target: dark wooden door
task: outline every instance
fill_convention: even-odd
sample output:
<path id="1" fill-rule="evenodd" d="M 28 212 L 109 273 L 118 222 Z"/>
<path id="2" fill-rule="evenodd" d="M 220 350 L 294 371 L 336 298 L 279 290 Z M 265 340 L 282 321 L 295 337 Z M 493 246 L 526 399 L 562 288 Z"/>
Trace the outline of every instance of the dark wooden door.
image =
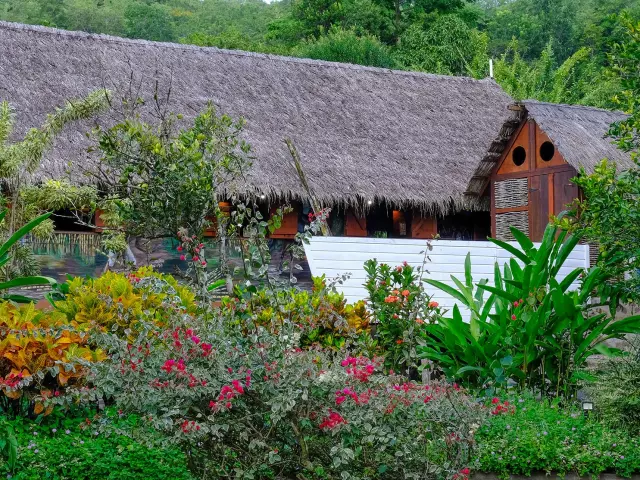
<path id="1" fill-rule="evenodd" d="M 567 210 L 569 205 L 579 196 L 579 188 L 570 180 L 577 175 L 574 169 L 569 171 L 557 172 L 554 175 L 553 181 L 554 195 L 554 204 L 553 213 L 556 215 L 560 214 L 563 210 Z"/>
<path id="2" fill-rule="evenodd" d="M 549 221 L 550 212 L 549 205 L 549 186 L 548 175 L 539 175 L 531 176 L 529 180 L 529 218 L 530 238 L 534 241 L 541 241 L 544 231 Z"/>

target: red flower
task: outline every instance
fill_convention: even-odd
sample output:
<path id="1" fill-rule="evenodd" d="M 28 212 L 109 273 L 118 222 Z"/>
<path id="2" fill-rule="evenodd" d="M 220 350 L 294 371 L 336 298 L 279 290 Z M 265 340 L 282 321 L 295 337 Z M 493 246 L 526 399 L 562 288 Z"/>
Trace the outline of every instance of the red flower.
<path id="1" fill-rule="evenodd" d="M 459 472 L 465 475 L 469 475 L 470 473 L 470 469 L 468 468 L 464 468 Z"/>
<path id="2" fill-rule="evenodd" d="M 161 369 L 166 371 L 167 372 L 171 372 L 174 365 L 175 365 L 175 361 L 172 359 L 168 359 L 170 360 L 167 360 L 161 368 Z"/>
<path id="3" fill-rule="evenodd" d="M 186 256 L 183 254 L 184 255 L 180 255 L 180 259 L 181 261 L 185 261 L 186 260 Z"/>
<path id="4" fill-rule="evenodd" d="M 341 424 L 346 424 L 347 422 L 340 414 L 336 412 L 330 411 L 329 415 L 319 426 L 320 429 L 327 429 L 329 430 L 334 428 Z"/>
<path id="5" fill-rule="evenodd" d="M 499 404 L 500 402 L 500 400 L 496 397 L 494 397 L 491 402 L 493 404 Z"/>
<path id="6" fill-rule="evenodd" d="M 177 248 L 177 252 L 178 250 L 179 252 L 183 251 L 183 247 L 182 246 L 178 246 Z"/>
<path id="7" fill-rule="evenodd" d="M 511 318 L 512 321 L 515 321 L 517 319 L 516 315 L 512 315 Z"/>
<path id="8" fill-rule="evenodd" d="M 243 394 L 244 393 L 244 389 L 241 383 L 237 380 L 233 380 L 232 383 L 233 387 L 239 394 Z"/>
<path id="9" fill-rule="evenodd" d="M 194 255 L 192 259 L 195 263 L 196 262 L 199 260 L 198 256 Z"/>

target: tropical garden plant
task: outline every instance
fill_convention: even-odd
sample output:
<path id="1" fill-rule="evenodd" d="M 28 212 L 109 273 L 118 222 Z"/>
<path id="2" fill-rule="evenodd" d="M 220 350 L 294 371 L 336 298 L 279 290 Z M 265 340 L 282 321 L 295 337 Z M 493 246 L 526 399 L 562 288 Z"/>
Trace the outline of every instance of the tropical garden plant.
<path id="1" fill-rule="evenodd" d="M 134 413 L 164 435 L 167 444 L 178 446 L 188 455 L 191 472 L 199 478 L 304 476 L 326 478 L 396 478 L 400 475 L 411 478 L 440 478 L 459 474 L 467 468 L 473 444 L 472 430 L 478 426 L 487 412 L 456 386 L 441 384 L 428 386 L 408 381 L 405 377 L 381 373 L 381 360 L 318 348 L 303 349 L 298 339 L 305 336 L 305 327 L 285 321 L 276 334 L 261 326 L 250 328 L 234 321 L 235 313 L 230 308 L 206 317 L 194 317 L 179 309 L 166 317 L 168 324 L 149 323 L 133 341 L 107 332 L 95 334 L 92 339 L 109 353 L 111 361 L 93 365 L 90 379 L 96 390 L 72 392 L 71 397 L 95 400 L 98 396 L 112 402 L 123 415 Z"/>
<path id="2" fill-rule="evenodd" d="M 375 331 L 374 336 L 377 344 L 385 354 L 385 367 L 397 371 L 411 372 L 414 376 L 419 363 L 416 348 L 424 336 L 425 326 L 436 321 L 441 314 L 438 303 L 432 300 L 425 290 L 422 281 L 422 273 L 428 258 L 425 252 L 423 266 L 416 268 L 405 262 L 401 265 L 395 267 L 379 262 L 375 259 L 368 260 L 364 266 L 367 277 L 364 287 L 367 291 L 367 306 L 371 309 Z"/>
<path id="3" fill-rule="evenodd" d="M 598 305 L 593 295 L 594 289 L 609 278 L 608 273 L 598 267 L 587 270 L 576 268 L 560 280 L 559 271 L 580 239 L 549 224 L 539 247 L 535 247 L 526 235 L 516 229 L 511 229 L 518 246 L 494 239 L 490 240 L 513 256 L 502 272 L 497 264 L 492 285 L 485 279 L 474 285 L 469 256 L 466 262 L 464 283 L 452 276 L 457 289 L 432 279 L 426 282 L 451 295 L 471 312 L 470 323 L 464 322 L 458 304 L 454 308 L 451 316 L 426 327 L 428 335 L 425 345 L 418 347 L 421 357 L 435 361 L 448 377 L 479 387 L 506 387 L 512 385 L 537 391 L 543 395 L 573 395 L 581 378 L 581 369 L 589 357 L 595 354 L 613 355 L 618 351 L 608 347 L 605 341 L 632 333 L 640 333 L 640 316 L 633 316 L 616 322 L 611 313 L 594 311 Z M 577 289 L 570 289 L 576 280 L 580 282 Z"/>

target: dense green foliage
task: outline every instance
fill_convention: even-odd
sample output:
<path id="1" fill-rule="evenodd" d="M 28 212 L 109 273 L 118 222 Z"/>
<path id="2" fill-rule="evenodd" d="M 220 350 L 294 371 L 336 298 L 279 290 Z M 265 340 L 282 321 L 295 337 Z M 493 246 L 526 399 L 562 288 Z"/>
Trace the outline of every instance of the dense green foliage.
<path id="1" fill-rule="evenodd" d="M 609 71 L 612 47 L 624 39 L 625 29 L 620 13 L 626 12 L 633 18 L 640 17 L 640 2 L 633 0 L 423 0 L 413 2 L 402 0 L 285 0 L 268 3 L 256 0 L 0 0 L 0 19 L 130 37 L 298 56 L 359 64 L 483 78 L 489 75 L 489 58 L 494 58 L 496 80 L 517 99 L 534 97 L 543 100 L 611 107 L 620 79 Z"/>
<path id="2" fill-rule="evenodd" d="M 477 431 L 479 470 L 493 472 L 506 476 L 510 474 L 527 476 L 536 471 L 557 472 L 561 474 L 577 473 L 584 476 L 592 475 L 596 476 L 604 472 L 613 472 L 626 477 L 640 470 L 640 437 L 631 435 L 622 430 L 613 430 L 593 417 L 585 418 L 583 411 L 576 407 L 536 400 L 519 398 L 510 402 L 506 412 L 494 414 L 488 424 Z"/>
<path id="3" fill-rule="evenodd" d="M 640 23 L 634 23 L 627 19 L 627 29 L 622 42 L 614 47 L 611 57 L 613 63 L 612 67 L 621 79 L 619 101 L 631 115 L 628 119 L 613 125 L 609 133 L 618 148 L 629 153 L 635 163 L 634 167 L 623 170 L 605 160 L 588 175 L 583 171 L 581 176 L 575 180 L 584 193 L 583 201 L 578 204 L 578 221 L 571 226 L 600 248 L 599 265 L 617 279 L 615 283 L 602 285 L 604 294 L 623 301 L 637 302 L 640 298 L 640 205 L 637 198 L 640 193 L 640 103 L 640 77 L 638 73 L 640 62 Z"/>
<path id="4" fill-rule="evenodd" d="M 594 377 L 591 382 L 586 383 L 586 389 L 589 396 L 597 406 L 597 411 L 600 418 L 608 424 L 618 428 L 624 428 L 635 434 L 640 434 L 640 338 L 636 336 L 630 343 L 628 347 L 629 353 L 623 356 L 609 359 L 603 363 L 599 363 L 594 369 Z"/>
<path id="5" fill-rule="evenodd" d="M 94 418 L 94 414 L 81 412 L 64 416 L 60 413 L 35 422 L 21 418 L 8 422 L 12 429 L 18 444 L 18 456 L 16 468 L 11 470 L 7 463 L 0 462 L 0 473 L 3 477 L 21 480 L 37 480 L 45 478 L 59 480 L 103 479 L 107 480 L 130 480 L 142 478 L 162 480 L 188 480 L 192 478 L 187 469 L 185 456 L 177 449 L 150 448 L 139 443 L 124 435 L 106 435 L 98 432 L 103 419 Z M 141 422 L 134 417 L 118 419 L 116 415 L 110 415 L 115 427 L 129 429 Z"/>
<path id="6" fill-rule="evenodd" d="M 592 291 L 610 279 L 610 273 L 598 267 L 587 270 L 576 268 L 559 281 L 559 271 L 580 239 L 549 224 L 538 248 L 526 235 L 511 227 L 517 246 L 498 240 L 490 239 L 513 256 L 502 272 L 497 263 L 492 286 L 484 279 L 473 285 L 470 255 L 466 259 L 464 283 L 451 275 L 457 289 L 432 279 L 427 282 L 449 294 L 471 311 L 470 323 L 463 322 L 457 303 L 451 316 L 426 327 L 429 338 L 417 349 L 423 357 L 437 363 L 449 378 L 463 381 L 476 388 L 518 386 L 535 391 L 543 396 L 575 396 L 583 367 L 589 357 L 597 353 L 608 355 L 616 353 L 604 343 L 611 338 L 621 338 L 628 333 L 640 333 L 640 316 L 633 316 L 615 322 L 612 314 L 596 311 Z M 571 284 L 579 279 L 579 289 L 571 290 Z M 484 293 L 490 294 L 485 301 Z"/>

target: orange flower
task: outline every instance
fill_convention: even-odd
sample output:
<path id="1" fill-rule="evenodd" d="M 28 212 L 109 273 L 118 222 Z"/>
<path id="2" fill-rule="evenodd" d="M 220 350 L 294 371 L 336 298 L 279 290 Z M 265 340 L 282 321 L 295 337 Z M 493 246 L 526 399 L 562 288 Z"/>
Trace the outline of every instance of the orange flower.
<path id="1" fill-rule="evenodd" d="M 386 296 L 385 301 L 384 299 L 385 303 L 392 303 L 396 301 L 397 299 L 397 297 L 391 295 L 387 297 Z"/>
<path id="2" fill-rule="evenodd" d="M 430 303 L 429 301 L 428 307 L 431 308 L 437 308 L 439 306 L 438 302 L 432 301 Z"/>
<path id="3" fill-rule="evenodd" d="M 406 289 L 402 291 L 402 295 L 406 297 L 409 296 L 410 293 L 409 290 Z"/>
<path id="4" fill-rule="evenodd" d="M 395 342 L 399 345 L 401 344 L 404 343 L 402 339 L 399 339 Z"/>
<path id="5" fill-rule="evenodd" d="M 416 323 L 421 325 L 425 323 L 425 321 L 419 318 L 416 318 Z"/>

